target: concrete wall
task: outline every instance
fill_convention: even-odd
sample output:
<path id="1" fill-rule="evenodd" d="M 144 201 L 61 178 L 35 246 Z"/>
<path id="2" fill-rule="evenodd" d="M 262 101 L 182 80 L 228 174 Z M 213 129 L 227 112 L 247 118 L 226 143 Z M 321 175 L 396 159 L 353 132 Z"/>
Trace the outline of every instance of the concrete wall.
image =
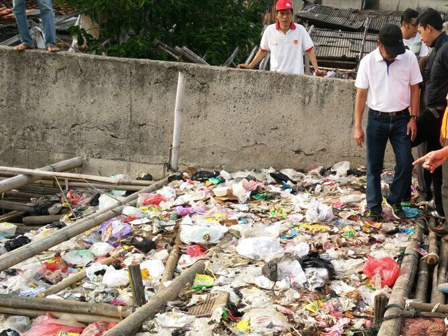
<path id="1" fill-rule="evenodd" d="M 178 71 L 183 69 L 187 74 L 180 162 L 182 167 L 191 166 L 230 170 L 274 167 L 309 168 L 318 164 L 331 165 L 338 161 L 349 160 L 359 164 L 364 162 L 364 151 L 356 148 L 352 135 L 353 111 L 355 92 L 353 81 L 317 78 L 267 72 L 252 71 L 167 62 L 122 59 L 67 53 L 51 54 L 39 51 L 15 52 L 10 48 L 0 47 L 0 164 L 34 168 L 80 154 L 90 160 L 86 172 L 105 174 L 126 172 L 133 175 L 144 172 L 161 174 L 163 165 L 167 162 L 172 135 L 173 117 Z"/>
<path id="2" fill-rule="evenodd" d="M 448 0 L 380 0 L 379 5 L 379 9 L 382 10 L 398 11 L 402 11 L 408 8 L 426 8 L 431 7 L 439 11 L 447 13 L 448 9 Z"/>

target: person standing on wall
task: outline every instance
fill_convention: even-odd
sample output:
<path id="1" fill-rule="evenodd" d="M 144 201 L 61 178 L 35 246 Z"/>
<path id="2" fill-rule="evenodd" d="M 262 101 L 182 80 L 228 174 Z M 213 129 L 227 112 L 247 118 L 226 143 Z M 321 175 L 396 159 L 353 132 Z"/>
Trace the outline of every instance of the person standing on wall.
<path id="1" fill-rule="evenodd" d="M 270 65 L 270 70 L 274 71 L 304 75 L 303 53 L 307 53 L 317 76 L 324 76 L 326 72 L 319 69 L 315 53 L 313 49 L 314 45 L 307 31 L 303 26 L 293 22 L 293 6 L 291 0 L 278 0 L 276 7 L 276 16 L 277 22 L 267 27 L 262 38 L 259 50 L 250 64 L 239 64 L 237 68 L 244 69 L 253 69 L 266 55 L 269 51 L 271 52 Z"/>
<path id="2" fill-rule="evenodd" d="M 440 150 L 442 146 L 440 138 L 442 122 L 446 106 L 446 97 L 448 90 L 448 36 L 443 33 L 443 21 L 440 13 L 433 9 L 429 8 L 422 13 L 418 19 L 418 29 L 421 35 L 422 41 L 429 47 L 433 48 L 432 52 L 429 58 L 423 74 L 425 94 L 425 99 L 426 108 L 418 119 L 417 124 L 419 132 L 416 138 L 413 142 L 413 147 L 427 141 L 427 153 L 433 151 Z M 434 171 L 432 178 L 436 210 L 431 213 L 434 217 L 443 218 L 448 210 L 448 201 L 444 203 L 442 196 L 442 185 L 443 179 L 442 168 L 439 168 Z M 448 184 L 447 178 L 444 184 Z"/>
<path id="3" fill-rule="evenodd" d="M 41 15 L 43 30 L 45 37 L 45 44 L 48 51 L 53 52 L 59 51 L 59 49 L 56 45 L 56 33 L 54 19 L 54 14 L 52 4 L 52 0 L 37 0 Z M 26 13 L 25 0 L 13 0 L 13 11 L 21 38 L 22 42 L 20 45 L 14 47 L 14 50 L 21 51 L 28 49 L 34 49 L 35 47 L 33 39 L 29 32 L 28 26 L 28 22 Z"/>
<path id="4" fill-rule="evenodd" d="M 412 174 L 412 163 L 411 142 L 417 135 L 416 121 L 419 105 L 419 85 L 422 79 L 416 56 L 405 48 L 401 30 L 397 25 L 384 25 L 379 34 L 378 48 L 366 56 L 361 60 L 355 84 L 357 91 L 355 107 L 354 139 L 361 148 L 366 140 L 367 152 L 367 196 L 368 218 L 375 221 L 382 221 L 382 205 L 381 178 L 387 141 L 390 141 L 394 151 L 396 164 L 394 177 L 387 200 L 397 217 L 404 219 L 405 215 L 401 203 L 407 192 Z M 362 128 L 362 116 L 366 103 L 369 108 L 367 130 L 365 134 Z"/>
<path id="5" fill-rule="evenodd" d="M 401 29 L 403 36 L 403 41 L 406 48 L 410 50 L 419 58 L 429 55 L 428 47 L 421 41 L 421 37 L 417 30 L 418 26 L 417 21 L 419 14 L 416 10 L 408 8 L 403 13 L 401 17 Z"/>

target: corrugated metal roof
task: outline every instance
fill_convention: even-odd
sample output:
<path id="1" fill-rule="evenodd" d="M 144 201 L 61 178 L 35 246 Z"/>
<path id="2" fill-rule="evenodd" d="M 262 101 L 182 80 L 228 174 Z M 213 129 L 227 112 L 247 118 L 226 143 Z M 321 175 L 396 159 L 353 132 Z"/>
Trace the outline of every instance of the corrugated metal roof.
<path id="1" fill-rule="evenodd" d="M 15 19 L 12 12 L 13 6 L 12 0 L 0 0 L 0 24 L 12 23 L 15 22 Z M 26 10 L 28 14 L 36 12 L 39 13 L 39 8 L 36 0 L 26 0 L 25 2 Z M 68 14 L 73 12 L 73 10 L 56 5 L 52 5 L 56 15 L 63 15 Z"/>
<path id="2" fill-rule="evenodd" d="M 357 61 L 361 48 L 364 33 L 358 32 L 351 32 L 321 29 L 314 29 L 311 34 L 311 38 L 315 44 L 315 51 L 318 58 L 349 60 Z M 365 55 L 376 49 L 378 36 L 377 34 L 367 34 L 363 54 Z"/>
<path id="3" fill-rule="evenodd" d="M 400 25 L 401 12 L 387 12 L 379 11 L 357 10 L 351 10 L 339 9 L 326 6 L 314 5 L 298 13 L 297 16 L 302 20 L 308 21 L 310 23 L 325 27 L 342 29 L 352 31 L 364 31 L 367 17 L 371 18 L 369 26 L 369 32 L 378 32 L 386 23 L 396 24 Z"/>

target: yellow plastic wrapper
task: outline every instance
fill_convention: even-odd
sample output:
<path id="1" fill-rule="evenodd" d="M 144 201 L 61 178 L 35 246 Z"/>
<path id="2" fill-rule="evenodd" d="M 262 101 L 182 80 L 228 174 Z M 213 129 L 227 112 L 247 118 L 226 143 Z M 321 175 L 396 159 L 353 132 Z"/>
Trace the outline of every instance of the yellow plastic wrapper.
<path id="1" fill-rule="evenodd" d="M 318 312 L 318 309 L 323 307 L 323 305 L 322 301 L 318 300 L 320 301 L 315 301 L 305 306 L 306 309 L 315 314 L 319 313 Z"/>
<path id="2" fill-rule="evenodd" d="M 193 289 L 199 289 L 212 287 L 214 284 L 214 279 L 211 277 L 207 275 L 201 274 L 196 274 L 196 276 L 193 283 Z"/>
<path id="3" fill-rule="evenodd" d="M 243 319 L 237 323 L 236 328 L 241 331 L 249 333 L 251 329 L 249 320 L 247 319 Z"/>
<path id="4" fill-rule="evenodd" d="M 302 224 L 301 227 L 307 230 L 314 232 L 327 232 L 331 230 L 331 229 L 329 226 L 316 224 Z"/>

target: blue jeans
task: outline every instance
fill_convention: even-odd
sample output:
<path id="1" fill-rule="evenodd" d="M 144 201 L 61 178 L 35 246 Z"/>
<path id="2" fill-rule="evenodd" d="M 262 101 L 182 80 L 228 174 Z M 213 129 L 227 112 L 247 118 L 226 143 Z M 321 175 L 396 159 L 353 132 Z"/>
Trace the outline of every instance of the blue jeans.
<path id="1" fill-rule="evenodd" d="M 411 149 L 411 144 L 410 135 L 407 135 L 407 125 L 410 119 L 409 113 L 396 116 L 378 116 L 376 112 L 369 110 L 368 122 L 366 136 L 367 158 L 367 207 L 373 212 L 382 212 L 381 174 L 383 169 L 384 158 L 387 141 L 390 140 L 395 156 L 396 163 L 394 179 L 387 200 L 389 204 L 396 204 L 401 203 L 406 194 L 409 187 L 412 176 L 412 165 L 413 159 Z"/>
<path id="2" fill-rule="evenodd" d="M 47 47 L 50 45 L 56 46 L 56 34 L 54 20 L 54 14 L 52 6 L 52 0 L 37 0 L 40 11 L 43 25 L 43 29 L 45 37 L 45 43 Z M 13 0 L 13 12 L 16 19 L 17 25 L 21 36 L 22 42 L 28 45 L 34 45 L 34 42 L 29 32 L 25 4 L 25 0 Z"/>

